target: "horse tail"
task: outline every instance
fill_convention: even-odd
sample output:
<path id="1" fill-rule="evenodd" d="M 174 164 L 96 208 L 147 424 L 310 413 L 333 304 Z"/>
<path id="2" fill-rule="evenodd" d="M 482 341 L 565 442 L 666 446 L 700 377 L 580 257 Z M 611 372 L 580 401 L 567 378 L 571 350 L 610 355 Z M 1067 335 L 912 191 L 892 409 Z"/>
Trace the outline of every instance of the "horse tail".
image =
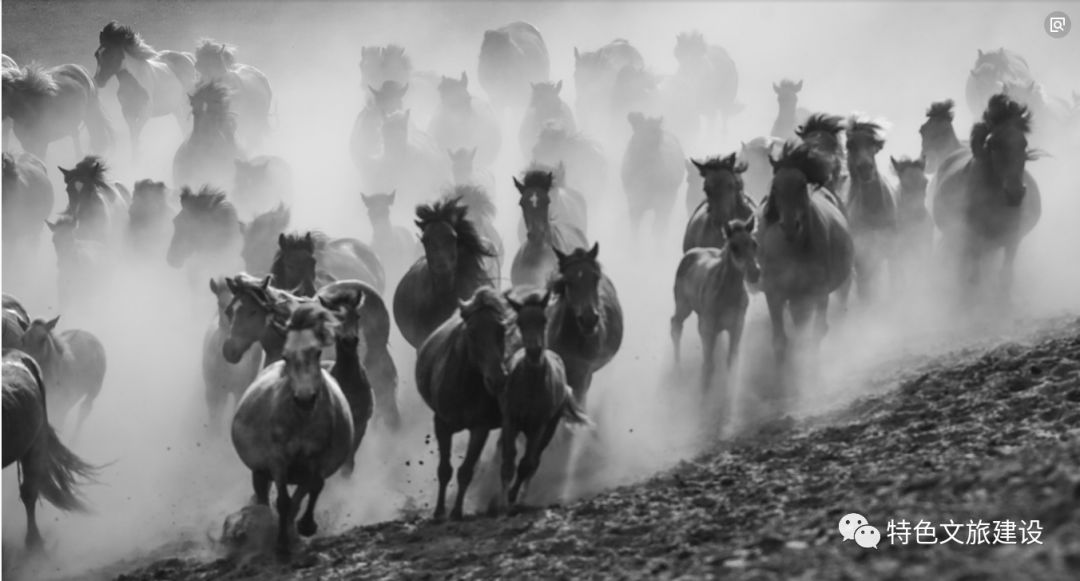
<path id="1" fill-rule="evenodd" d="M 585 413 L 577 401 L 570 387 L 566 385 L 566 398 L 563 405 L 561 413 L 563 420 L 570 425 L 574 425 L 593 426 L 591 419 Z"/>
<path id="2" fill-rule="evenodd" d="M 62 443 L 51 425 L 46 424 L 46 445 L 45 472 L 43 480 L 38 483 L 40 492 L 44 498 L 60 510 L 84 512 L 89 510 L 76 489 L 81 481 L 93 481 L 98 472 L 98 468 L 86 462 L 69 449 Z"/>

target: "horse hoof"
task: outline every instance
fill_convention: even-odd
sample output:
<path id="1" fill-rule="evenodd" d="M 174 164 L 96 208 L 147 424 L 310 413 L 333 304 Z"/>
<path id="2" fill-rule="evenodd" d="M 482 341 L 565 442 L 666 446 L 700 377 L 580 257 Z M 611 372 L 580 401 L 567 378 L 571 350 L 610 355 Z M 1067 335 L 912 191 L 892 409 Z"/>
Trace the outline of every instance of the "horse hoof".
<path id="1" fill-rule="evenodd" d="M 306 537 L 311 537 L 316 533 L 318 528 L 317 524 L 313 518 L 309 519 L 301 519 L 297 525 L 297 531 L 299 535 Z"/>
<path id="2" fill-rule="evenodd" d="M 450 514 L 450 520 L 455 521 L 461 521 L 463 518 L 463 511 L 459 509 L 453 509 Z"/>

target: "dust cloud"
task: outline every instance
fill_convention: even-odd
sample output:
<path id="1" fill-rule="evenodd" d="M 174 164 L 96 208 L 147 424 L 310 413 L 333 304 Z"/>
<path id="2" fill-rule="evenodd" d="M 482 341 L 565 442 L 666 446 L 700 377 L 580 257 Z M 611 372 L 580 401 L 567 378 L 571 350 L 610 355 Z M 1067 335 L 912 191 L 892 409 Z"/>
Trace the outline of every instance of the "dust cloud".
<path id="1" fill-rule="evenodd" d="M 777 109 L 772 84 L 782 78 L 803 79 L 800 107 L 845 115 L 857 110 L 888 120 L 892 127 L 877 165 L 892 179 L 887 156 L 919 155 L 918 127 L 930 102 L 952 97 L 957 103 L 956 130 L 963 140 L 973 120 L 963 98 L 964 82 L 978 50 L 1007 47 L 1027 57 L 1034 75 L 1054 96 L 1080 89 L 1073 67 L 1080 59 L 1079 35 L 1054 41 L 1043 31 L 1043 19 L 1056 3 L 851 3 L 561 3 L 191 2 L 158 3 L 8 1 L 3 5 L 3 52 L 20 62 L 79 63 L 93 70 L 98 30 L 112 18 L 131 25 L 158 49 L 190 50 L 204 37 L 235 44 L 241 61 L 259 67 L 274 84 L 273 135 L 260 153 L 282 155 L 293 167 L 296 189 L 292 227 L 369 240 L 371 232 L 359 196 L 363 183 L 348 153 L 349 133 L 364 96 L 358 67 L 361 45 L 404 44 L 417 70 L 474 79 L 482 31 L 522 19 L 540 28 L 551 56 L 553 79 L 565 79 L 564 100 L 573 104 L 573 47 L 591 51 L 615 38 L 626 38 L 642 52 L 649 70 L 667 75 L 675 70 L 674 37 L 694 27 L 730 52 L 740 71 L 739 101 L 746 107 L 725 133 L 685 148 L 695 155 L 727 153 L 770 129 Z M 200 365 L 202 335 L 211 321 L 215 302 L 202 281 L 194 286 L 162 261 L 151 265 L 123 264 L 104 293 L 82 313 L 62 313 L 60 328 L 85 328 L 99 335 L 109 352 L 107 381 L 75 450 L 89 461 L 108 464 L 97 483 L 84 488 L 94 514 L 61 514 L 46 504 L 37 515 L 54 560 L 37 576 L 72 575 L 120 560 L 180 554 L 206 555 L 225 518 L 251 498 L 250 477 L 225 437 L 212 437 L 207 428 Z M 626 319 L 626 337 L 616 360 L 594 378 L 589 412 L 599 423 L 592 450 L 578 450 L 583 467 L 565 493 L 573 498 L 642 477 L 692 456 L 717 435 L 731 435 L 767 416 L 758 396 L 777 384 L 763 296 L 753 295 L 735 405 L 722 409 L 699 391 L 700 348 L 694 324 L 685 326 L 683 363 L 675 370 L 668 331 L 674 270 L 680 256 L 684 205 L 678 202 L 667 240 L 645 240 L 632 236 L 617 172 L 625 144 L 602 139 L 612 178 L 608 192 L 590 192 L 590 237 L 600 242 L 600 259 L 618 289 Z M 834 407 L 860 393 L 881 364 L 912 354 L 934 354 L 982 333 L 1009 331 L 1010 321 L 1079 310 L 1080 177 L 1068 163 L 1077 152 L 1061 152 L 1028 165 L 1043 193 L 1043 220 L 1020 248 L 1012 313 L 985 313 L 979 324 L 956 319 L 952 305 L 931 294 L 886 298 L 881 304 L 835 316 L 816 371 L 794 378 L 800 393 L 792 408 L 797 414 Z M 400 373 L 399 396 L 406 427 L 393 437 L 379 424 L 368 431 L 352 480 L 331 479 L 316 517 L 322 534 L 418 511 L 426 516 L 434 501 L 436 460 L 430 412 L 417 396 L 411 370 L 416 357 L 395 329 L 391 349 Z M 114 178 L 130 185 L 142 177 L 171 181 L 172 157 L 183 135 L 171 117 L 153 119 L 144 130 L 145 153 L 134 165 L 112 81 L 101 95 L 120 141 L 110 157 Z M 525 165 L 515 144 L 520 114 L 503 119 L 503 148 L 495 170 L 500 230 L 510 254 L 516 249 L 517 195 L 510 178 Z M 45 237 L 30 275 L 3 280 L 4 291 L 20 297 L 35 318 L 57 315 L 55 258 Z M 21 553 L 24 519 L 13 469 L 3 478 L 4 565 Z M 67 142 L 57 142 L 47 162 L 61 204 L 63 197 L 57 164 L 69 167 L 77 160 Z M 487 502 L 479 497 L 466 512 L 481 511 Z M 417 111 L 417 123 L 424 128 L 430 111 Z"/>

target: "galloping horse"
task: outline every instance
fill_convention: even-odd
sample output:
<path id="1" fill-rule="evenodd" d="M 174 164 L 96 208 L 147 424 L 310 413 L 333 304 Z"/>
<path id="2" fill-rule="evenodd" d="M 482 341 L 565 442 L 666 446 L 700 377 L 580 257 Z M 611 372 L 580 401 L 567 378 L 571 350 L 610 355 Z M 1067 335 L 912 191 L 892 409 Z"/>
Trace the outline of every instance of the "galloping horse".
<path id="1" fill-rule="evenodd" d="M 462 148 L 448 151 L 451 165 L 452 185 L 474 185 L 480 187 L 491 196 L 495 196 L 497 191 L 493 174 L 488 168 L 476 167 L 475 160 L 478 148 L 467 149 Z"/>
<path id="2" fill-rule="evenodd" d="M 926 172 L 931 173 L 937 173 L 942 162 L 954 153 L 965 148 L 958 138 L 953 126 L 953 100 L 932 103 L 926 113 L 927 119 L 919 129 L 921 140 L 921 157 L 926 160 Z"/>
<path id="3" fill-rule="evenodd" d="M 507 376 L 506 364 L 509 334 L 513 331 L 509 310 L 494 289 L 485 286 L 477 289 L 468 301 L 456 300 L 457 308 L 423 343 L 418 350 L 416 369 L 416 385 L 421 396 L 434 413 L 434 429 L 439 451 L 438 481 L 439 485 L 434 517 L 439 520 L 444 516 L 446 489 L 453 473 L 450 457 L 454 433 L 469 429 L 468 449 L 457 475 L 458 488 L 456 501 L 450 513 L 451 519 L 461 519 L 463 512 L 463 502 L 477 462 L 491 431 L 503 426 L 497 393 L 503 389 Z"/>
<path id="4" fill-rule="evenodd" d="M 645 214 L 651 210 L 653 214 L 653 234 L 661 238 L 666 234 L 671 212 L 675 204 L 679 188 L 685 178 L 684 152 L 677 138 L 663 128 L 663 117 L 646 117 L 638 112 L 632 112 L 627 118 L 633 132 L 623 156 L 620 177 L 628 203 L 632 232 L 636 237 Z"/>
<path id="5" fill-rule="evenodd" d="M 967 284 L 977 284 L 980 278 L 980 264 L 988 254 L 999 249 L 1004 249 L 1004 260 L 1001 273 L 1003 289 L 1007 295 L 1011 288 L 1014 261 L 1022 238 L 1033 230 L 1041 215 L 1041 197 L 1037 183 L 1025 169 L 1026 161 L 1036 159 L 1036 154 L 1028 149 L 1026 134 L 1030 131 L 1031 115 L 1026 107 L 1012 100 L 1004 93 L 990 98 L 981 120 L 972 127 L 970 151 L 962 150 L 954 153 L 943 161 L 931 184 L 933 195 L 932 215 L 947 244 L 960 254 Z"/>
<path id="6" fill-rule="evenodd" d="M 575 399 L 580 405 L 585 406 L 593 374 L 608 364 L 614 357 L 621 345 L 623 336 L 623 314 L 614 285 L 602 271 L 597 259 L 599 245 L 595 242 L 591 249 L 578 248 L 568 254 L 555 250 L 559 265 L 557 275 L 550 280 L 548 286 L 557 300 L 549 306 L 547 338 L 551 349 L 562 358 L 566 367 L 567 381 L 573 390 Z"/>
<path id="7" fill-rule="evenodd" d="M 547 47 L 539 31 L 531 24 L 519 20 L 496 29 L 485 31 L 480 51 L 478 68 L 480 85 L 489 96 L 499 114 L 508 107 L 521 108 L 528 102 L 530 83 L 547 82 L 550 74 L 550 62 Z"/>
<path id="8" fill-rule="evenodd" d="M 18 350 L 4 348 L 2 367 L 3 393 L 3 441 L 2 464 L 4 468 L 17 461 L 20 465 L 19 494 L 25 508 L 27 520 L 26 547 L 38 551 L 44 544 L 35 519 L 39 494 L 59 509 L 65 511 L 86 511 L 86 507 L 76 490 L 80 480 L 91 480 L 99 469 L 87 463 L 65 447 L 50 424 L 46 401 L 47 390 L 40 368 L 32 357 Z"/>
<path id="9" fill-rule="evenodd" d="M 383 145 L 382 156 L 368 161 L 367 173 L 367 188 L 378 191 L 394 189 L 409 203 L 422 201 L 450 179 L 450 167 L 445 152 L 440 152 L 434 141 L 429 135 L 413 128 L 410 122 L 411 110 L 390 114 L 385 118 L 382 129 Z"/>
<path id="10" fill-rule="evenodd" d="M 460 78 L 442 77 L 439 86 L 440 104 L 428 126 L 428 133 L 433 136 L 440 148 L 447 150 L 471 149 L 473 158 L 479 153 L 479 158 L 469 160 L 475 161 L 482 167 L 490 167 L 495 161 L 502 144 L 501 130 L 498 118 L 490 104 L 470 94 L 468 88 L 468 76 L 462 71 Z"/>
<path id="11" fill-rule="evenodd" d="M 19 140 L 24 150 L 40 158 L 45 158 L 49 144 L 64 137 L 71 137 L 76 157 L 82 157 L 83 151 L 80 138 L 81 128 L 85 126 L 89 135 L 92 153 L 104 153 L 112 145 L 113 137 L 112 129 L 102 109 L 97 90 L 87 70 L 78 64 L 67 64 L 47 69 L 36 64 L 31 64 L 21 69 L 13 68 L 4 70 L 2 80 L 3 104 L 3 119 L 12 118 L 12 131 Z"/>
<path id="12" fill-rule="evenodd" d="M 854 265 L 854 280 L 859 296 L 865 301 L 873 300 L 879 293 L 881 270 L 883 263 L 887 263 L 892 272 L 896 272 L 894 259 L 897 229 L 897 210 L 892 186 L 879 174 L 875 158 L 885 144 L 881 124 L 853 117 L 846 124 L 846 139 L 848 171 L 851 178 L 846 207 L 846 215 L 855 250 Z"/>
<path id="13" fill-rule="evenodd" d="M 260 279 L 242 273 L 225 279 L 226 286 L 233 296 L 231 303 L 226 307 L 226 312 L 231 312 L 228 333 L 222 345 L 222 355 L 229 364 L 238 364 L 255 343 L 259 343 L 265 355 L 263 361 L 264 368 L 280 360 L 285 347 L 287 322 L 292 313 L 298 305 L 312 302 L 312 299 L 297 297 L 286 291 L 270 286 L 271 276 Z"/>
<path id="14" fill-rule="evenodd" d="M 444 194 L 444 198 L 457 198 L 467 209 L 468 219 L 475 225 L 477 230 L 484 239 L 491 244 L 492 248 L 495 252 L 495 256 L 488 260 L 487 267 L 497 281 L 501 276 L 501 262 L 505 250 L 503 242 L 495 223 L 497 209 L 494 202 L 488 192 L 478 185 L 473 184 L 453 185 Z"/>
<path id="15" fill-rule="evenodd" d="M 1000 92 L 1008 85 L 1028 85 L 1034 81 L 1027 62 L 1021 55 L 1001 47 L 998 51 L 984 51 L 979 49 L 974 67 L 971 70 L 966 82 L 965 93 L 970 112 L 977 117 L 983 113 L 985 105 L 990 97 Z"/>
<path id="16" fill-rule="evenodd" d="M 21 349 L 34 358 L 40 367 L 47 392 L 49 406 L 54 412 L 54 419 L 62 422 L 73 407 L 79 403 L 79 413 L 74 433 L 77 437 L 103 386 L 107 365 L 105 348 L 98 338 L 90 332 L 79 329 L 72 329 L 57 333 L 55 329 L 60 317 L 49 320 L 36 319 L 30 323 L 21 341 Z"/>
<path id="17" fill-rule="evenodd" d="M 214 294 L 217 306 L 216 316 L 204 335 L 201 367 L 205 388 L 204 393 L 208 411 L 208 423 L 212 433 L 218 434 L 222 427 L 222 420 L 229 397 L 233 395 L 234 405 L 238 404 L 243 393 L 256 377 L 263 366 L 263 352 L 261 347 L 253 345 L 247 349 L 236 364 L 230 363 L 223 358 L 223 346 L 229 335 L 234 295 L 230 290 L 224 277 L 210 278 L 209 285 L 210 291 Z"/>
<path id="18" fill-rule="evenodd" d="M 199 280 L 203 280 L 220 272 L 234 271 L 238 265 L 242 238 L 236 210 L 222 191 L 205 185 L 196 193 L 186 186 L 180 192 L 181 209 L 173 220 L 174 232 L 166 256 L 167 263 L 174 268 L 180 268 L 194 256 L 198 261 L 192 272 L 199 275 Z"/>
<path id="19" fill-rule="evenodd" d="M 843 213 L 844 209 L 843 202 L 848 183 L 846 156 L 840 136 L 844 129 L 843 118 L 822 113 L 816 113 L 809 116 L 804 124 L 796 129 L 796 135 L 819 157 L 827 162 L 829 166 L 829 173 L 828 180 L 822 186 L 829 199 L 835 202 Z"/>
<path id="20" fill-rule="evenodd" d="M 23 305 L 13 296 L 4 293 L 2 306 L 3 318 L 3 329 L 2 348 L 20 348 L 22 336 L 29 327 L 31 320 Z"/>
<path id="21" fill-rule="evenodd" d="M 190 98 L 191 108 L 194 119 L 192 131 L 176 151 L 173 162 L 173 179 L 175 184 L 196 186 L 200 184 L 210 184 L 219 187 L 228 187 L 234 183 L 236 171 L 235 160 L 244 156 L 235 138 L 236 124 L 230 108 L 229 89 L 219 81 L 202 82 Z"/>
<path id="22" fill-rule="evenodd" d="M 703 349 L 702 388 L 707 389 L 711 386 L 715 367 L 716 345 L 721 332 L 727 331 L 729 335 L 727 362 L 728 378 L 733 377 L 741 340 L 749 298 L 745 283 L 756 284 L 760 275 L 760 270 L 756 260 L 757 244 L 753 237 L 755 217 L 744 220 L 734 219 L 723 225 L 725 243 L 722 248 L 694 248 L 685 253 L 677 269 L 674 287 L 675 312 L 671 319 L 671 333 L 676 363 L 680 356 L 680 340 L 685 319 L 692 313 L 697 313 L 699 333 Z M 727 384 L 727 393 L 731 392 L 732 386 Z"/>
<path id="23" fill-rule="evenodd" d="M 515 178 L 514 182 L 520 194 L 520 205 L 527 234 L 526 239 L 513 258 L 511 270 L 511 282 L 515 287 L 521 285 L 543 285 L 558 265 L 554 249 L 569 253 L 575 248 L 587 246 L 586 234 L 573 221 L 563 218 L 566 213 L 567 197 L 552 189 L 553 173 L 534 170 L 526 174 L 524 184 Z M 561 202 L 562 209 L 551 207 Z"/>
<path id="24" fill-rule="evenodd" d="M 806 327 L 812 315 L 816 314 L 816 344 L 824 337 L 828 330 L 827 315 L 829 294 L 842 286 L 850 278 L 854 256 L 853 243 L 840 207 L 820 189 L 832 178 L 834 167 L 807 144 L 788 141 L 784 146 L 779 159 L 774 161 L 774 177 L 771 191 L 762 209 L 761 224 L 757 231 L 761 273 L 760 288 L 765 294 L 772 323 L 774 352 L 781 363 L 786 360 L 788 340 L 784 327 L 784 309 L 789 306 L 794 324 L 799 331 Z"/>
<path id="25" fill-rule="evenodd" d="M 255 67 L 236 62 L 236 47 L 204 38 L 200 43 L 195 53 L 196 58 L 195 67 L 201 82 L 218 81 L 230 89 L 233 96 L 234 109 L 238 119 L 238 127 L 242 138 L 249 147 L 259 145 L 269 128 L 269 121 L 272 92 L 269 81 L 263 73 Z"/>
<path id="26" fill-rule="evenodd" d="M 755 204 L 744 192 L 742 175 L 747 169 L 746 162 L 738 159 L 734 152 L 725 157 L 716 156 L 701 162 L 691 159 L 695 172 L 699 174 L 703 181 L 706 200 L 698 205 L 687 224 L 683 240 L 682 251 L 686 252 L 695 247 L 705 247 L 720 248 L 724 247 L 726 226 L 733 219 L 745 220 L 754 214 Z"/>
<path id="27" fill-rule="evenodd" d="M 374 252 L 365 244 L 353 238 L 331 238 L 320 232 L 309 231 L 302 236 L 298 234 L 280 234 L 278 240 L 278 251 L 273 260 L 270 271 L 277 287 L 295 291 L 299 296 L 312 297 L 318 288 L 336 280 L 355 279 L 371 285 L 379 292 L 385 291 L 385 274 L 382 266 Z"/>
<path id="28" fill-rule="evenodd" d="M 80 237 L 94 240 L 113 247 L 117 246 L 121 243 L 126 227 L 130 197 L 125 189 L 109 181 L 107 168 L 104 160 L 96 156 L 87 156 L 72 169 L 59 168 L 65 182 L 68 204 L 64 212 L 76 220 L 80 228 Z"/>
<path id="29" fill-rule="evenodd" d="M 420 230 L 424 253 L 403 277 L 396 288 L 393 300 L 394 317 L 403 336 L 410 345 L 417 349 L 429 335 L 454 313 L 459 301 L 468 299 L 479 287 L 495 283 L 494 274 L 485 266 L 496 254 L 490 244 L 482 238 L 473 222 L 467 218 L 467 209 L 456 197 L 417 207 L 416 224 Z"/>
<path id="30" fill-rule="evenodd" d="M 129 27 L 111 20 L 99 33 L 99 46 L 94 55 L 98 65 L 93 79 L 98 88 L 102 88 L 115 74 L 119 84 L 117 94 L 121 109 L 130 131 L 133 153 L 137 157 L 140 150 L 140 136 L 143 128 L 150 119 L 171 114 L 175 117 L 182 131 L 186 125 L 187 110 L 186 95 L 194 88 L 196 79 L 195 60 L 192 54 L 170 51 L 157 51 Z"/>
<path id="31" fill-rule="evenodd" d="M 514 177 L 514 186 L 531 206 L 534 198 L 538 198 L 542 190 L 550 202 L 548 214 L 553 222 L 569 225 L 587 234 L 588 214 L 586 199 L 580 191 L 566 187 L 565 181 L 565 167 L 561 162 L 556 166 L 534 163 L 526 170 L 521 181 Z M 518 225 L 518 237 L 520 242 L 525 242 L 527 238 L 527 223 L 523 216 Z M 537 199 L 536 204 L 541 202 Z"/>
<path id="32" fill-rule="evenodd" d="M 541 456 L 553 437 L 560 422 L 565 420 L 569 424 L 589 424 L 589 420 L 574 398 L 573 392 L 567 383 L 566 370 L 561 358 L 547 347 L 546 328 L 550 291 L 543 294 L 532 292 L 520 304 L 507 296 L 507 301 L 516 314 L 515 323 L 521 338 L 522 347 L 511 356 L 506 385 L 497 395 L 502 419 L 500 439 L 502 454 L 501 476 L 502 488 L 498 503 L 503 512 L 512 504 L 525 497 L 530 482 L 539 467 Z M 526 446 L 523 457 L 517 467 L 517 478 L 513 481 L 515 464 L 517 460 L 516 442 L 519 432 L 526 436 Z"/>
<path id="33" fill-rule="evenodd" d="M 232 423 L 232 440 L 239 457 L 251 471 L 256 504 L 268 505 L 270 484 L 276 485 L 278 521 L 277 549 L 280 555 L 287 555 L 293 524 L 305 496 L 309 496 L 306 509 L 295 528 L 300 535 L 311 536 L 318 530 L 314 517 L 315 506 L 326 479 L 338 471 L 350 456 L 354 435 L 353 421 L 349 405 L 337 382 L 320 364 L 321 350 L 333 344 L 337 322 L 332 314 L 319 304 L 299 305 L 288 320 L 283 359 L 265 368 L 245 392 L 238 405 Z M 294 484 L 298 487 L 290 499 L 289 484 Z"/>
<path id="34" fill-rule="evenodd" d="M 3 261 L 7 264 L 15 264 L 21 256 L 36 250 L 38 246 L 43 223 L 52 210 L 54 202 L 54 191 L 43 163 L 32 154 L 24 153 L 17 156 L 4 152 L 2 156 L 2 221 Z"/>

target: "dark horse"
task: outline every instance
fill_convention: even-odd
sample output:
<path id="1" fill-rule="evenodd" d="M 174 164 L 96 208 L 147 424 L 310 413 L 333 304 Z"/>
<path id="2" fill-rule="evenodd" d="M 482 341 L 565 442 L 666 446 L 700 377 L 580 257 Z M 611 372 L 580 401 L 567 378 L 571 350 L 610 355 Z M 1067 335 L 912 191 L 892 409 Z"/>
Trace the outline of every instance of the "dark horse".
<path id="1" fill-rule="evenodd" d="M 773 161 L 774 177 L 771 191 L 763 207 L 761 227 L 757 231 L 761 277 L 760 288 L 765 293 L 773 329 L 773 346 L 778 360 L 785 361 L 788 341 L 784 326 L 784 308 L 790 307 L 793 322 L 798 330 L 803 330 L 816 313 L 816 333 L 818 343 L 827 333 L 827 315 L 829 294 L 841 287 L 850 278 L 854 256 L 853 243 L 840 207 L 819 190 L 830 178 L 832 166 L 805 143 L 786 142 L 778 160 Z"/>
<path id="2" fill-rule="evenodd" d="M 557 300 L 549 306 L 548 342 L 551 349 L 561 357 L 566 365 L 567 381 L 573 390 L 576 401 L 584 407 L 594 373 L 610 363 L 621 346 L 624 328 L 622 311 L 614 284 L 602 271 L 597 258 L 599 247 L 595 242 L 591 249 L 578 248 L 568 254 L 555 250 L 559 265 L 557 275 L 552 278 L 548 286 Z"/>
<path id="3" fill-rule="evenodd" d="M 499 28 L 485 32 L 480 51 L 478 68 L 480 85 L 491 98 L 493 106 L 500 112 L 508 107 L 520 108 L 526 104 L 530 95 L 530 84 L 549 81 L 550 65 L 548 51 L 540 32 L 531 24 L 519 20 Z"/>
<path id="4" fill-rule="evenodd" d="M 892 188 L 878 170 L 875 157 L 885 145 L 880 124 L 852 117 L 846 125 L 846 139 L 848 168 L 851 178 L 846 207 L 846 213 L 855 250 L 854 279 L 859 296 L 865 301 L 873 300 L 878 294 L 882 267 L 884 262 L 895 273 L 894 257 L 897 229 L 897 209 Z"/>
<path id="5" fill-rule="evenodd" d="M 947 244 L 960 254 L 968 283 L 978 283 L 980 263 L 990 253 L 998 249 L 1004 249 L 1002 273 L 1003 290 L 1008 294 L 1012 281 L 1013 265 L 1022 238 L 1034 228 L 1041 215 L 1041 196 L 1035 180 L 1025 169 L 1026 161 L 1036 159 L 1035 154 L 1028 149 L 1027 134 L 1030 130 L 1031 116 L 1027 108 L 1002 93 L 991 97 L 980 121 L 972 127 L 970 151 L 960 150 L 943 161 L 931 186 L 933 193 L 933 217 Z"/>
<path id="6" fill-rule="evenodd" d="M 828 164 L 829 173 L 826 182 L 822 185 L 832 200 L 843 210 L 841 202 L 844 198 L 844 194 L 847 184 L 845 153 L 843 145 L 840 140 L 840 136 L 844 129 L 842 117 L 818 113 L 809 116 L 806 122 L 796 130 L 796 135 L 806 143 L 811 150 Z"/>
<path id="7" fill-rule="evenodd" d="M 173 159 L 173 180 L 176 185 L 195 185 L 207 183 L 222 187 L 228 187 L 236 181 L 236 159 L 245 157 L 236 141 L 236 122 L 231 110 L 229 89 L 220 81 L 210 81 L 199 85 L 198 89 L 189 97 L 194 121 L 192 131 L 178 149 Z"/>
<path id="8" fill-rule="evenodd" d="M 81 230 L 81 237 L 94 240 L 114 247 L 120 244 L 125 231 L 128 217 L 128 210 L 131 200 L 127 190 L 110 181 L 108 177 L 108 168 L 102 158 L 92 155 L 84 158 L 71 169 L 59 168 L 63 177 L 68 198 L 68 205 L 64 212 L 76 220 Z"/>
<path id="9" fill-rule="evenodd" d="M 275 286 L 296 292 L 299 296 L 310 297 L 315 295 L 317 289 L 336 280 L 355 279 L 369 284 L 379 292 L 385 291 L 385 276 L 382 265 L 372 249 L 354 238 L 330 238 L 322 233 L 309 231 L 303 235 L 281 233 L 278 238 L 278 250 L 271 265 L 270 272 L 274 277 Z"/>
<path id="10" fill-rule="evenodd" d="M 446 488 L 454 471 L 450 459 L 453 435 L 461 430 L 470 430 L 468 450 L 458 472 L 457 498 L 449 516 L 454 519 L 462 518 L 464 498 L 490 431 L 501 427 L 502 419 L 497 395 L 507 379 L 506 359 L 508 336 L 513 330 L 510 311 L 495 290 L 487 286 L 478 288 L 468 301 L 455 300 L 457 306 L 454 313 L 431 334 L 419 349 L 416 367 L 416 382 L 419 393 L 434 413 L 434 430 L 439 449 L 438 494 L 434 516 L 437 520 L 444 516 Z"/>
<path id="11" fill-rule="evenodd" d="M 653 214 L 653 234 L 661 238 L 666 234 L 671 212 L 675 204 L 679 189 L 685 177 L 684 152 L 677 138 L 663 128 L 663 117 L 646 117 L 637 111 L 626 116 L 633 131 L 623 156 L 620 174 L 623 188 L 627 198 L 633 235 L 637 235 L 644 217 L 650 210 Z"/>
<path id="12" fill-rule="evenodd" d="M 467 217 L 467 208 L 458 198 L 451 198 L 416 207 L 416 224 L 420 231 L 425 254 L 407 272 L 397 286 L 393 300 L 394 317 L 402 334 L 408 343 L 416 348 L 457 309 L 459 300 L 469 299 L 479 287 L 493 284 L 495 278 L 484 266 L 496 254 L 490 243 L 483 239 L 474 224 Z"/>
<path id="13" fill-rule="evenodd" d="M 3 393 L 3 442 L 2 463 L 4 468 L 17 461 L 21 468 L 19 491 L 27 516 L 26 546 L 34 550 L 42 548 L 42 538 L 35 519 L 39 494 L 60 510 L 69 511 L 85 511 L 86 507 L 76 490 L 80 480 L 92 480 L 97 470 L 65 447 L 50 424 L 46 404 L 46 390 L 41 371 L 32 357 L 18 350 L 4 348 L 2 367 Z"/>
<path id="14" fill-rule="evenodd" d="M 927 119 L 919 129 L 922 144 L 921 155 L 926 161 L 926 172 L 931 173 L 936 173 L 944 159 L 964 148 L 957 136 L 953 126 L 953 108 L 954 104 L 952 100 L 931 103 L 926 113 Z"/>
<path id="15" fill-rule="evenodd" d="M 725 240 L 725 228 L 729 221 L 736 219 L 745 220 L 754 214 L 755 203 L 745 194 L 742 175 L 747 169 L 747 163 L 738 159 L 734 152 L 725 157 L 713 157 L 701 162 L 690 160 L 703 181 L 706 200 L 698 205 L 687 224 L 683 242 L 683 253 L 695 247 L 723 248 Z"/>
<path id="16" fill-rule="evenodd" d="M 586 234 L 572 221 L 562 218 L 558 212 L 553 213 L 553 200 L 565 200 L 565 196 L 552 197 L 553 173 L 540 171 L 529 171 L 525 177 L 525 183 L 519 182 L 515 177 L 514 182 L 520 194 L 520 205 L 527 233 L 526 239 L 513 258 L 511 269 L 511 282 L 514 286 L 527 285 L 542 286 L 558 265 L 554 250 L 570 253 L 574 248 L 587 246 Z"/>

